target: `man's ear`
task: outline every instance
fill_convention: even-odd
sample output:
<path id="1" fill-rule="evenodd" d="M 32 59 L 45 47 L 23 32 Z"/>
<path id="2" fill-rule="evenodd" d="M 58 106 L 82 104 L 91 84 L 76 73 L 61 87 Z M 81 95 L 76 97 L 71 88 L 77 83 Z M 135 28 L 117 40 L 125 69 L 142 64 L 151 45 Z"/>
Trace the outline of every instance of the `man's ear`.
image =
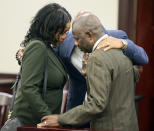
<path id="1" fill-rule="evenodd" d="M 90 31 L 86 32 L 87 37 L 91 40 L 92 38 L 93 40 L 93 36 L 92 32 L 88 32 Z"/>
<path id="2" fill-rule="evenodd" d="M 95 43 L 94 40 L 94 36 L 92 32 L 86 32 L 86 35 L 89 40 L 90 43 Z"/>

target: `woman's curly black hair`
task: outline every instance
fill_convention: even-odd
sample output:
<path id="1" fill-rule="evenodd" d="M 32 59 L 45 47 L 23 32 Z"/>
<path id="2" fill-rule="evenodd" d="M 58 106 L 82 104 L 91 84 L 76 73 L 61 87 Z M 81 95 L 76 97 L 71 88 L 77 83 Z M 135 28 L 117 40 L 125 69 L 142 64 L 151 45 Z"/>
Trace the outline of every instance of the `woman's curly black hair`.
<path id="1" fill-rule="evenodd" d="M 36 15 L 31 22 L 30 28 L 29 29 L 26 35 L 24 40 L 21 44 L 21 46 L 25 47 L 30 40 L 33 39 L 38 39 L 42 40 L 47 44 L 53 44 L 57 42 L 56 38 L 55 37 L 56 33 L 59 32 L 62 34 L 64 31 L 67 23 L 70 22 L 71 22 L 71 16 L 65 8 L 56 3 L 51 3 L 53 4 L 49 4 L 40 9 Z"/>

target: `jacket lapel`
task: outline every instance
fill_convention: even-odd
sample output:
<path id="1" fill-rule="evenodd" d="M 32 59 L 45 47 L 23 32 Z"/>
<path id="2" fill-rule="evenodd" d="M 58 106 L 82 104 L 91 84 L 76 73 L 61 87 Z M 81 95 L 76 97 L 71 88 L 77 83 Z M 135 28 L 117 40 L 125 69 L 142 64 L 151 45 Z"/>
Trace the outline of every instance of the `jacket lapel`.
<path id="1" fill-rule="evenodd" d="M 48 53 L 49 58 L 56 66 L 62 73 L 64 75 L 66 75 L 65 68 L 63 64 L 60 59 L 60 57 L 59 59 L 55 52 L 54 52 L 51 48 L 49 52 L 51 53 Z M 63 67 L 63 68 L 62 69 L 62 67 Z"/>

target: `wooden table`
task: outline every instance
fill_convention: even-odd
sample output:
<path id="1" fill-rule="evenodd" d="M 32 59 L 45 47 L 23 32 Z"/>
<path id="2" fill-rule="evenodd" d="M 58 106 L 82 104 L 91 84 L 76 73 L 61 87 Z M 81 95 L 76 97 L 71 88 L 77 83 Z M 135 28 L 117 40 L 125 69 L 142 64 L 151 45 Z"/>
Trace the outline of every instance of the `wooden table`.
<path id="1" fill-rule="evenodd" d="M 19 127 L 18 126 L 17 131 L 114 131 L 112 130 L 94 130 L 90 129 L 92 130 L 88 129 L 84 129 L 70 128 L 38 128 L 35 126 L 21 126 L 23 127 Z"/>
<path id="2" fill-rule="evenodd" d="M 90 131 L 90 129 L 81 129 L 67 128 L 38 128 L 35 126 L 21 126 L 23 127 L 19 127 L 18 126 L 17 131 Z"/>

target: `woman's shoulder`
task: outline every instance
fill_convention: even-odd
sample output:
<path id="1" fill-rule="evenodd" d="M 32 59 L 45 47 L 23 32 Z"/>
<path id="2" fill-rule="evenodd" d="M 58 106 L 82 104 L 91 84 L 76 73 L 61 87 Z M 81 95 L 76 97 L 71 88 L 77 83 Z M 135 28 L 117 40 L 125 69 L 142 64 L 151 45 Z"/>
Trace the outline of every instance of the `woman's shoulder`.
<path id="1" fill-rule="evenodd" d="M 41 53 L 39 54 L 44 54 L 46 51 L 46 46 L 44 42 L 40 40 L 35 39 L 30 41 L 29 42 L 26 47 L 24 53 L 24 57 L 26 55 L 30 56 L 29 55 L 37 54 Z"/>
<path id="2" fill-rule="evenodd" d="M 25 52 L 29 52 L 30 50 L 30 52 L 34 50 L 41 51 L 41 52 L 46 50 L 46 46 L 44 42 L 40 40 L 34 39 L 32 40 L 30 40 L 25 49 Z"/>
<path id="3" fill-rule="evenodd" d="M 46 46 L 44 42 L 40 40 L 36 39 L 33 39 L 32 41 L 31 39 L 26 47 L 27 48 L 38 47 L 42 48 L 46 48 Z"/>

